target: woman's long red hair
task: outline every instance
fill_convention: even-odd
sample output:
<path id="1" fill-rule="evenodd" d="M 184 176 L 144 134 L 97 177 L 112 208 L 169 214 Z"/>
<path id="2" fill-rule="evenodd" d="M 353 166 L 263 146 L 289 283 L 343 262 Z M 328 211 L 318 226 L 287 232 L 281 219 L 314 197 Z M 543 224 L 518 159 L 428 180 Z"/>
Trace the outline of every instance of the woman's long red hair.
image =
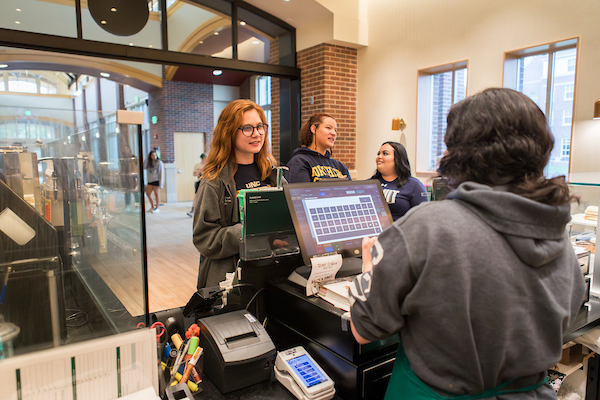
<path id="1" fill-rule="evenodd" d="M 231 157 L 234 163 L 233 176 L 237 170 L 237 163 L 234 156 L 234 146 L 235 140 L 238 130 L 242 125 L 243 116 L 244 112 L 253 110 L 257 111 L 262 122 L 266 125 L 267 121 L 263 109 L 251 100 L 243 99 L 238 99 L 229 103 L 221 113 L 214 131 L 211 146 L 203 172 L 203 177 L 210 180 L 216 179 Z M 261 179 L 264 180 L 268 177 L 276 163 L 274 157 L 271 155 L 268 142 L 268 131 L 264 139 L 264 143 L 260 151 L 254 155 L 254 159 L 261 173 Z"/>

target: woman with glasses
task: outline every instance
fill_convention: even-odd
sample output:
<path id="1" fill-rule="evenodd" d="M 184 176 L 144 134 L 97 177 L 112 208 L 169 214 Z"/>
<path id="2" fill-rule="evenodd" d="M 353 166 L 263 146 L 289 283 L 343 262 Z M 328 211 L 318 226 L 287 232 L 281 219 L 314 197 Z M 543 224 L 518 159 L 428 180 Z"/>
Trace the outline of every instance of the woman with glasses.
<path id="1" fill-rule="evenodd" d="M 312 115 L 304 124 L 301 128 L 299 134 L 300 143 L 301 147 L 294 150 L 293 154 L 287 165 L 288 170 L 286 176 L 289 183 L 308 182 L 314 182 L 326 178 L 344 178 L 351 179 L 348 169 L 344 164 L 330 157 L 337 135 L 337 125 L 335 119 L 329 115 L 324 113 L 318 113 Z"/>
<path id="2" fill-rule="evenodd" d="M 236 194 L 238 190 L 254 188 L 262 186 L 276 186 L 275 160 L 269 151 L 267 138 L 268 130 L 265 114 L 261 107 L 249 100 L 239 99 L 227 105 L 220 115 L 214 131 L 210 150 L 194 202 L 193 241 L 201 255 L 198 279 L 198 289 L 216 285 L 225 279 L 225 273 L 234 271 L 238 257 L 241 228 Z"/>

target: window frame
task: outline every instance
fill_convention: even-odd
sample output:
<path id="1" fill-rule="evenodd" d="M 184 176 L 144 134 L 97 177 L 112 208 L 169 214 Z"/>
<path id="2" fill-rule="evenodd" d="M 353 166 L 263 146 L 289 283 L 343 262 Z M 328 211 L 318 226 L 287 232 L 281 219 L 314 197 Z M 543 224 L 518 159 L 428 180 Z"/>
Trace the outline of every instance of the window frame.
<path id="1" fill-rule="evenodd" d="M 465 95 L 468 94 L 468 60 L 463 60 L 452 63 L 419 70 L 417 80 L 417 127 L 415 171 L 419 174 L 435 175 L 437 172 L 429 168 L 432 142 L 432 107 L 433 87 L 432 80 L 433 76 L 449 72 L 453 72 L 452 87 L 452 104 L 455 104 L 456 89 L 455 82 L 455 77 L 456 71 L 465 69 Z"/>

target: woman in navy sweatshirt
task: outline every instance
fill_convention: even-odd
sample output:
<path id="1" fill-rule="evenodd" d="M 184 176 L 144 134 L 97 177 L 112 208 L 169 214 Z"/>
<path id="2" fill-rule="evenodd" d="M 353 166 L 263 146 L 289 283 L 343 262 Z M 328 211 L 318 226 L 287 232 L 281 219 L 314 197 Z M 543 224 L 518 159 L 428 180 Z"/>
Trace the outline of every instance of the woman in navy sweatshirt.
<path id="1" fill-rule="evenodd" d="M 421 182 L 417 179 L 411 176 L 411 169 L 405 147 L 401 143 L 388 141 L 382 144 L 377 154 L 376 161 L 377 170 L 371 178 L 380 180 L 385 198 L 389 206 L 394 221 L 398 219 L 402 216 L 411 208 L 423 202 L 428 202 L 427 191 Z"/>
<path id="2" fill-rule="evenodd" d="M 337 125 L 334 118 L 327 114 L 321 113 L 317 113 L 312 115 L 305 123 L 300 130 L 299 135 L 300 143 L 301 147 L 294 150 L 292 157 L 287 165 L 290 171 L 287 171 L 286 178 L 289 183 L 308 182 L 314 182 L 326 178 L 346 178 L 351 180 L 347 167 L 341 162 L 331 158 L 331 151 L 334 145 L 337 135 Z"/>

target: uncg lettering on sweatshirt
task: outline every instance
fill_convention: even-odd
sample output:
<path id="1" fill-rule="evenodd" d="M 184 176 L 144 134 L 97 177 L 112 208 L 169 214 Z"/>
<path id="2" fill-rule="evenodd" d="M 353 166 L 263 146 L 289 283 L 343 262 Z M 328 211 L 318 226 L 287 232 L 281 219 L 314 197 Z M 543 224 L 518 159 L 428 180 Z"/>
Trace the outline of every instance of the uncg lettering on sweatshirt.
<path id="1" fill-rule="evenodd" d="M 312 167 L 311 171 L 312 175 L 314 181 L 317 181 L 322 178 L 342 178 L 343 176 L 342 172 L 335 168 L 328 166 L 317 165 Z"/>

